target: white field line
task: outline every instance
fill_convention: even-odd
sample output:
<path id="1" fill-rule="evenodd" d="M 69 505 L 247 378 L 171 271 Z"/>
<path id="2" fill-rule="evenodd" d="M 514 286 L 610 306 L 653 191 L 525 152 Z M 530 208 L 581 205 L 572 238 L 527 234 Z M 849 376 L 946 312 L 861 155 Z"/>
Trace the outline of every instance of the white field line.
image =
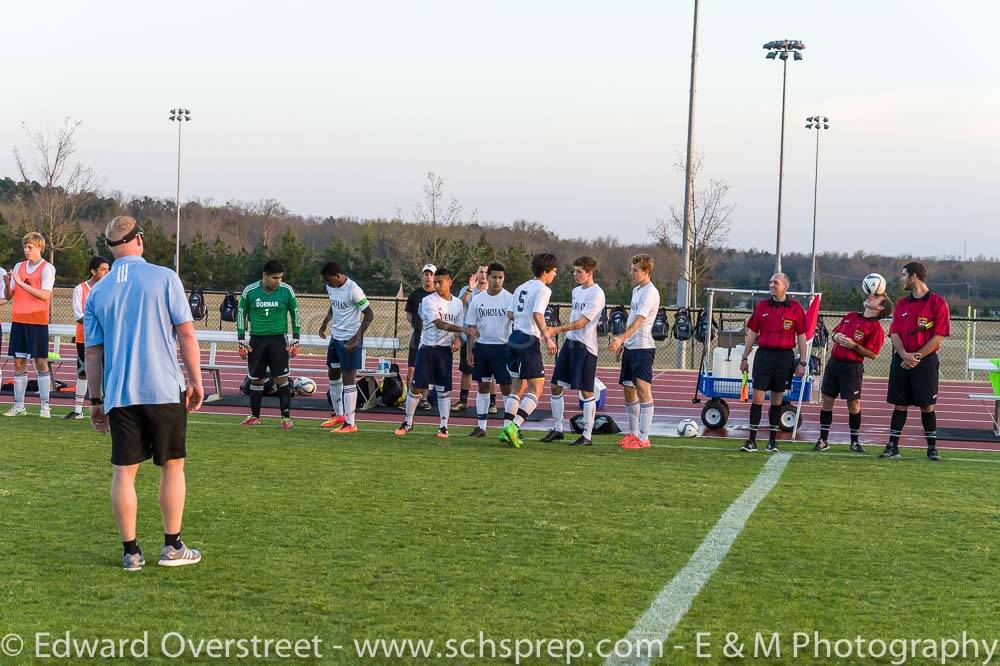
<path id="1" fill-rule="evenodd" d="M 757 506 L 778 482 L 792 455 L 780 453 L 772 456 L 752 483 L 726 510 L 684 566 L 659 593 L 650 606 L 623 639 L 632 644 L 632 655 L 626 658 L 610 657 L 605 661 L 605 665 L 630 664 L 648 664 L 652 657 L 661 655 L 650 648 L 650 644 L 663 644 L 689 609 L 694 599 L 722 562 Z"/>

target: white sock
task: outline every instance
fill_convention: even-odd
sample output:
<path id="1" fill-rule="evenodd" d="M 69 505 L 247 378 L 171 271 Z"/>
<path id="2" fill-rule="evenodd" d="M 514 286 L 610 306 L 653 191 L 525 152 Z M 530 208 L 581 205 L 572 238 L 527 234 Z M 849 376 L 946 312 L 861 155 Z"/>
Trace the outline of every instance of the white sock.
<path id="1" fill-rule="evenodd" d="M 564 424 L 563 424 L 565 404 L 564 393 L 560 393 L 558 396 L 552 395 L 550 399 L 551 409 L 553 417 L 553 429 L 559 432 L 563 432 L 564 428 Z"/>
<path id="2" fill-rule="evenodd" d="M 18 408 L 24 408 L 24 401 L 28 380 L 28 376 L 26 372 L 22 374 L 14 374 L 14 406 Z"/>
<path id="3" fill-rule="evenodd" d="M 504 420 L 504 428 L 513 421 L 514 416 L 519 408 L 520 400 L 517 395 L 513 393 L 505 397 L 504 402 L 505 417 Z"/>
<path id="4" fill-rule="evenodd" d="M 514 418 L 513 422 L 519 427 L 524 423 L 527 418 L 535 409 L 538 401 L 536 396 L 531 393 L 525 393 L 521 399 L 517 414 Z"/>
<path id="5" fill-rule="evenodd" d="M 438 390 L 438 398 L 437 400 L 440 417 L 440 427 L 447 428 L 449 415 L 450 415 L 450 391 Z"/>
<path id="6" fill-rule="evenodd" d="M 405 422 L 412 427 L 416 410 L 421 398 L 420 394 L 414 394 L 408 391 L 406 398 L 406 418 Z"/>
<path id="7" fill-rule="evenodd" d="M 345 417 L 345 424 L 354 425 L 357 397 L 357 384 L 352 384 L 343 386 L 342 396 L 343 408 L 343 413 Z"/>
<path id="8" fill-rule="evenodd" d="M 639 418 L 640 425 L 639 427 L 640 431 L 638 436 L 641 441 L 648 441 L 654 412 L 654 403 L 650 402 L 639 406 L 640 413 Z"/>
<path id="9" fill-rule="evenodd" d="M 640 416 L 640 405 L 638 401 L 631 403 L 625 402 L 625 407 L 627 416 L 629 433 L 634 436 L 638 436 L 640 430 L 639 426 Z"/>
<path id="10" fill-rule="evenodd" d="M 82 413 L 85 398 L 87 391 L 87 380 L 78 378 L 75 389 L 74 406 L 74 412 L 78 414 Z"/>
<path id="11" fill-rule="evenodd" d="M 476 397 L 477 423 L 478 427 L 485 431 L 487 430 L 488 422 L 488 415 L 490 403 L 490 394 L 477 393 Z"/>
<path id="12" fill-rule="evenodd" d="M 48 371 L 44 373 L 38 373 L 37 378 L 39 389 L 39 393 L 41 405 L 46 407 L 49 405 L 51 386 L 51 375 Z"/>
<path id="13" fill-rule="evenodd" d="M 592 439 L 593 428 L 596 415 L 596 397 L 592 396 L 589 398 L 584 398 L 583 403 L 583 415 L 584 425 L 583 436 L 587 439 Z"/>
<path id="14" fill-rule="evenodd" d="M 343 394 L 344 386 L 342 378 L 337 380 L 330 380 L 329 389 L 329 394 L 331 401 L 334 415 L 344 415 L 343 402 Z"/>

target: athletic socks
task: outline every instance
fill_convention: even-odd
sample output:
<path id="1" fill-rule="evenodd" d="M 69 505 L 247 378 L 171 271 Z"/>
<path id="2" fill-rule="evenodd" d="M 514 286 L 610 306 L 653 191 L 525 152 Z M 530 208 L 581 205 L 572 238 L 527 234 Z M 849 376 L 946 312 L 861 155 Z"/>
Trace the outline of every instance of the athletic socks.
<path id="1" fill-rule="evenodd" d="M 505 397 L 504 409 L 505 409 L 503 426 L 505 427 L 513 421 L 520 405 L 521 400 L 517 395 L 513 393 Z"/>
<path id="2" fill-rule="evenodd" d="M 123 550 L 125 555 L 131 555 L 138 554 L 141 552 L 138 546 L 136 539 L 128 541 L 123 541 Z"/>
<path id="3" fill-rule="evenodd" d="M 496 394 L 492 392 L 489 395 L 489 407 L 495 407 L 497 402 L 497 394 Z"/>
<path id="4" fill-rule="evenodd" d="M 638 401 L 632 403 L 626 402 L 625 407 L 627 417 L 629 433 L 634 436 L 638 436 L 640 430 L 639 425 L 640 409 L 640 405 Z"/>
<path id="5" fill-rule="evenodd" d="M 477 393 L 476 398 L 477 422 L 477 426 L 486 432 L 488 423 L 488 414 L 492 396 L 492 394 L 487 394 Z"/>
<path id="6" fill-rule="evenodd" d="M 75 386 L 74 407 L 74 412 L 77 414 L 82 414 L 84 402 L 88 387 L 87 380 L 85 379 L 78 379 Z"/>
<path id="7" fill-rule="evenodd" d="M 583 437 L 589 440 L 592 439 L 593 428 L 596 415 L 596 397 L 583 398 Z M 559 430 L 562 430 L 560 426 Z"/>
<path id="8" fill-rule="evenodd" d="M 828 442 L 829 433 L 833 418 L 833 411 L 821 410 L 819 414 L 820 420 L 820 440 L 824 442 Z"/>
<path id="9" fill-rule="evenodd" d="M 343 385 L 342 396 L 342 403 L 343 415 L 345 418 L 345 423 L 352 426 L 354 423 L 357 399 L 357 384 Z"/>
<path id="10" fill-rule="evenodd" d="M 440 417 L 440 427 L 446 428 L 448 424 L 448 418 L 450 414 L 450 391 L 446 391 L 438 390 L 437 397 L 438 408 Z"/>
<path id="11" fill-rule="evenodd" d="M 559 395 L 552 395 L 550 399 L 551 408 L 553 419 L 553 429 L 558 432 L 563 432 L 564 428 L 563 424 L 565 404 L 564 393 L 560 393 Z"/>
<path id="12" fill-rule="evenodd" d="M 259 385 L 251 383 L 250 388 L 250 403 L 252 416 L 259 418 L 260 414 L 264 388 L 263 385 Z"/>
<path id="13" fill-rule="evenodd" d="M 406 423 L 411 426 L 414 424 L 414 417 L 417 407 L 421 400 L 421 396 L 408 391 L 406 397 Z"/>
<path id="14" fill-rule="evenodd" d="M 344 414 L 343 399 L 344 384 L 342 379 L 338 379 L 336 380 L 330 380 L 329 389 L 329 395 L 333 410 L 333 415 L 338 416 Z"/>
<path id="15" fill-rule="evenodd" d="M 893 446 L 898 446 L 899 440 L 907 418 L 907 411 L 894 409 L 892 413 L 890 424 L 890 429 L 889 444 Z"/>
<path id="16" fill-rule="evenodd" d="M 470 393 L 469 389 L 460 389 L 460 393 L 459 402 L 463 404 L 467 404 L 468 398 Z"/>
<path id="17" fill-rule="evenodd" d="M 852 444 L 859 443 L 860 432 L 862 420 L 861 411 L 849 415 L 850 440 Z"/>
<path id="18" fill-rule="evenodd" d="M 639 404 L 639 431 L 638 438 L 643 442 L 648 442 L 654 413 L 654 402 Z"/>
<path id="19" fill-rule="evenodd" d="M 520 400 L 520 405 L 513 420 L 514 424 L 520 427 L 535 409 L 538 401 L 537 396 L 531 393 L 525 393 Z"/>
<path id="20" fill-rule="evenodd" d="M 762 405 L 752 403 L 749 412 L 749 436 L 748 441 L 752 443 L 756 442 L 760 422 L 762 415 Z"/>
<path id="21" fill-rule="evenodd" d="M 769 442 L 776 442 L 777 433 L 778 433 L 781 409 L 781 407 L 772 404 L 769 408 L 768 412 L 769 424 Z"/>
<path id="22" fill-rule="evenodd" d="M 168 534 L 164 533 L 164 546 L 170 546 L 176 549 L 180 549 L 182 547 L 182 543 L 180 539 L 180 533 L 174 534 Z"/>
<path id="23" fill-rule="evenodd" d="M 277 386 L 277 395 L 279 399 L 279 404 L 281 416 L 284 418 L 290 418 L 291 386 L 290 381 L 287 381 L 283 384 Z"/>
<path id="24" fill-rule="evenodd" d="M 928 448 L 936 448 L 936 439 L 937 435 L 936 430 L 936 412 L 931 411 L 929 412 L 921 412 L 921 419 Z"/>
<path id="25" fill-rule="evenodd" d="M 37 377 L 40 401 L 42 406 L 49 406 L 51 383 L 51 375 L 48 371 L 44 373 L 38 373 Z"/>
<path id="26" fill-rule="evenodd" d="M 28 375 L 26 372 L 22 374 L 14 374 L 14 405 L 18 408 L 24 408 L 24 401 L 28 380 Z"/>

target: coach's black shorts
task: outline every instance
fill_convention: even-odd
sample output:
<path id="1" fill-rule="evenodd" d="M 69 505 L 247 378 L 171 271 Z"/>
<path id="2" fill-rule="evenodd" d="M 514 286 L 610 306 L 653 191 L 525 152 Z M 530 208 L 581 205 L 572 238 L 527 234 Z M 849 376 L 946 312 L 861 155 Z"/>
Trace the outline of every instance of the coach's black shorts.
<path id="1" fill-rule="evenodd" d="M 76 344 L 77 358 L 77 374 L 79 379 L 86 379 L 85 362 L 85 344 L 77 342 Z"/>
<path id="2" fill-rule="evenodd" d="M 187 415 L 184 404 L 135 405 L 115 408 L 107 413 L 112 443 L 111 461 L 113 465 L 122 466 L 138 464 L 152 457 L 155 464 L 161 467 L 167 460 L 186 458 L 186 423 Z"/>
<path id="3" fill-rule="evenodd" d="M 248 378 L 259 380 L 263 380 L 269 377 L 275 378 L 289 375 L 289 354 L 287 350 L 287 342 L 284 335 L 256 336 L 251 335 L 249 341 L 251 348 L 248 358 Z"/>
<path id="4" fill-rule="evenodd" d="M 48 359 L 49 337 L 48 324 L 27 324 L 13 321 L 10 328 L 10 334 L 8 344 L 8 356 L 29 359 Z"/>
<path id="5" fill-rule="evenodd" d="M 507 365 L 507 344 L 484 344 L 476 342 L 473 345 L 474 365 L 472 376 L 476 382 L 487 381 L 492 378 L 496 383 L 502 386 L 507 386 L 511 384 L 511 377 Z"/>
<path id="6" fill-rule="evenodd" d="M 655 348 L 635 349 L 625 348 L 622 355 L 619 383 L 625 386 L 634 386 L 637 379 L 651 384 L 653 379 L 653 364 L 655 357 Z"/>
<path id="7" fill-rule="evenodd" d="M 463 340 L 460 347 L 459 370 L 462 375 L 471 375 L 474 368 L 467 361 L 467 349 L 468 341 Z"/>
<path id="8" fill-rule="evenodd" d="M 564 388 L 592 393 L 594 389 L 598 357 L 591 353 L 583 343 L 575 340 L 567 340 L 563 345 L 558 354 L 552 376 L 551 382 Z"/>
<path id="9" fill-rule="evenodd" d="M 415 367 L 417 355 L 419 348 L 419 339 L 420 335 L 416 331 L 412 331 L 408 348 L 407 367 Z"/>
<path id="10" fill-rule="evenodd" d="M 904 369 L 901 365 L 902 359 L 898 354 L 893 353 L 890 367 L 886 402 L 890 404 L 902 406 L 925 406 L 934 405 L 937 399 L 939 382 L 939 358 L 937 353 L 930 354 L 922 359 L 914 369 Z"/>
<path id="11" fill-rule="evenodd" d="M 538 338 L 519 331 L 514 331 L 509 338 L 506 366 L 511 377 L 527 380 L 543 378 L 545 376 L 539 340 Z"/>
<path id="12" fill-rule="evenodd" d="M 847 361 L 831 358 L 828 362 L 822 379 L 821 392 L 823 396 L 835 398 L 839 397 L 848 400 L 860 400 L 864 373 L 864 363 L 860 361 Z"/>
<path id="13" fill-rule="evenodd" d="M 444 392 L 450 391 L 452 387 L 452 375 L 453 353 L 450 346 L 424 346 L 419 348 L 417 355 L 415 368 L 411 384 L 415 389 L 426 389 L 433 386 Z"/>
<path id="14" fill-rule="evenodd" d="M 778 349 L 758 348 L 753 365 L 752 385 L 754 390 L 777 391 L 782 393 L 789 389 L 795 370 L 795 358 L 793 349 Z"/>

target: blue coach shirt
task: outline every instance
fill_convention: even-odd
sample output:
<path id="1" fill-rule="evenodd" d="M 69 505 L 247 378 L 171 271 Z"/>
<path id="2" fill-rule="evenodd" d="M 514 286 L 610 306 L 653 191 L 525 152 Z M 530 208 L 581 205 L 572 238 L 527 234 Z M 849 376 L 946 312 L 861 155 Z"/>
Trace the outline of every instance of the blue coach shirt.
<path id="1" fill-rule="evenodd" d="M 85 305 L 84 320 L 86 347 L 104 345 L 104 412 L 118 407 L 178 403 L 185 384 L 177 358 L 174 326 L 193 320 L 180 278 L 171 269 L 147 263 L 141 256 L 127 256 L 115 260 L 108 275 L 94 286 Z"/>

